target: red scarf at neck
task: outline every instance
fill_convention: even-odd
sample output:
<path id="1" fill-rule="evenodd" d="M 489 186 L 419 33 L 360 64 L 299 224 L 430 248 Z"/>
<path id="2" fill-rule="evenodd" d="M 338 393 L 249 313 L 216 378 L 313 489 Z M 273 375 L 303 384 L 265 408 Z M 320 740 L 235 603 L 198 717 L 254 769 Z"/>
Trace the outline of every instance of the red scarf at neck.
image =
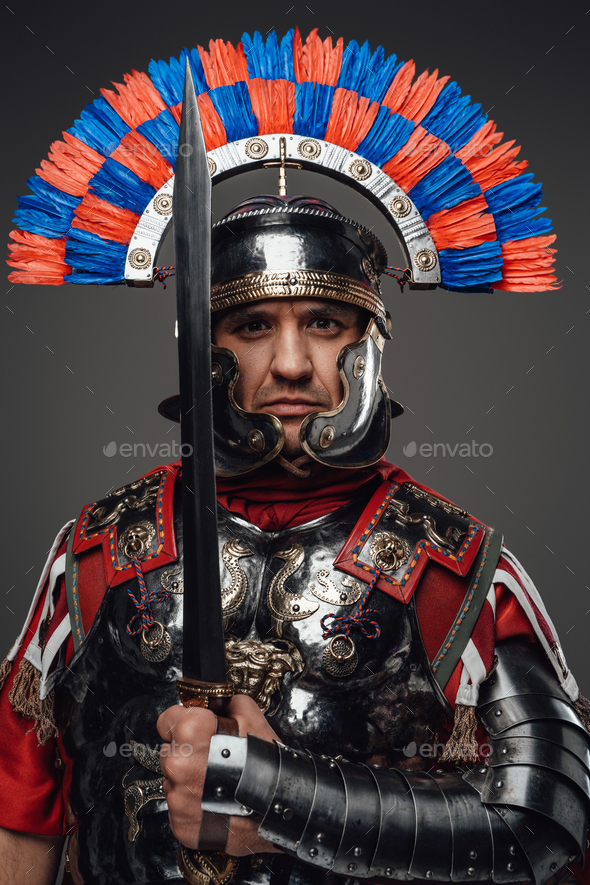
<path id="1" fill-rule="evenodd" d="M 312 461 L 310 476 L 304 479 L 295 478 L 275 460 L 245 476 L 217 479 L 217 498 L 219 503 L 228 510 L 267 531 L 276 531 L 299 525 L 325 515 L 352 500 L 363 485 L 378 477 L 384 480 L 394 476 L 397 482 L 403 483 L 410 478 L 400 469 L 382 459 L 371 467 L 347 470 L 324 466 Z"/>

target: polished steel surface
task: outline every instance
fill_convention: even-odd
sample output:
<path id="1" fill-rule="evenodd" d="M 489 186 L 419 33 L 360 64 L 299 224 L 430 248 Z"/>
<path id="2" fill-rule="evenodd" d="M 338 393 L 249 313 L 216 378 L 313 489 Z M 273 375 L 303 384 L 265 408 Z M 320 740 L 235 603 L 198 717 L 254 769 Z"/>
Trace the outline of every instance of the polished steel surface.
<path id="1" fill-rule="evenodd" d="M 183 524 L 186 537 L 190 539 L 184 564 L 184 628 L 192 640 L 184 644 L 183 678 L 224 684 L 226 673 L 220 595 L 219 565 L 215 555 L 217 536 L 212 402 L 210 397 L 211 373 L 210 263 L 211 259 L 211 182 L 201 121 L 190 64 L 187 58 L 179 144 L 190 148 L 179 153 L 176 169 L 177 191 L 174 198 L 174 247 L 175 251 L 181 422 L 182 481 L 185 492 L 183 500 Z"/>

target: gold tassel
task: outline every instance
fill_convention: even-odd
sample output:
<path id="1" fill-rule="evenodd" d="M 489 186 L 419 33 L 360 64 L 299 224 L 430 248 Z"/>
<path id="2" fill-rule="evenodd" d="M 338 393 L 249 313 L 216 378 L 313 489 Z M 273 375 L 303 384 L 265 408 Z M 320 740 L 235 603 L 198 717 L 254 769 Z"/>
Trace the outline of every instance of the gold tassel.
<path id="1" fill-rule="evenodd" d="M 590 733 L 590 702 L 586 697 L 579 693 L 578 699 L 574 703 L 574 707 L 586 730 Z"/>
<path id="2" fill-rule="evenodd" d="M 9 693 L 9 700 L 14 710 L 24 716 L 33 719 L 35 723 L 28 733 L 35 728 L 39 745 L 44 745 L 49 738 L 57 737 L 59 733 L 55 724 L 55 698 L 53 690 L 44 700 L 40 700 L 40 673 L 29 660 L 23 659 L 14 678 L 13 685 Z"/>
<path id="3" fill-rule="evenodd" d="M 457 703 L 455 709 L 453 729 L 443 754 L 440 758 L 442 761 L 465 762 L 476 762 L 478 758 L 478 745 L 475 737 L 477 728 L 477 719 L 474 706 L 467 706 Z"/>
<path id="4" fill-rule="evenodd" d="M 12 662 L 5 658 L 0 666 L 0 691 L 2 691 L 10 673 L 12 669 Z"/>

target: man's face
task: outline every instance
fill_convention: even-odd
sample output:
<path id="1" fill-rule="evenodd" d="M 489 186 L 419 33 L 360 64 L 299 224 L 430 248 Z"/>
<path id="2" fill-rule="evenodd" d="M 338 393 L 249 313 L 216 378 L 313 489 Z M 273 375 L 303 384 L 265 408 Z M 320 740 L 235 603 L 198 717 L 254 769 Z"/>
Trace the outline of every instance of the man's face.
<path id="1" fill-rule="evenodd" d="M 275 298 L 227 309 L 213 315 L 213 341 L 215 345 L 231 349 L 239 359 L 240 374 L 235 390 L 236 401 L 245 411 L 269 413 L 279 418 L 285 430 L 285 444 L 281 454 L 292 458 L 300 454 L 299 427 L 305 416 L 312 412 L 329 410 L 338 406 L 344 392 L 336 364 L 337 355 L 342 347 L 359 339 L 365 331 L 367 316 L 361 309 L 343 302 L 311 298 Z"/>

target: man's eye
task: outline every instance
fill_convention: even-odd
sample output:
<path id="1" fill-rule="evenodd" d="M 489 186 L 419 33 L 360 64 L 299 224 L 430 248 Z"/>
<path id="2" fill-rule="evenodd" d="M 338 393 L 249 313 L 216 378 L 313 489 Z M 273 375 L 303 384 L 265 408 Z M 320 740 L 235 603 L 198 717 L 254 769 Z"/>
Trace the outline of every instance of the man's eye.
<path id="1" fill-rule="evenodd" d="M 311 322 L 311 327 L 321 329 L 334 330 L 338 325 L 336 321 L 330 318 L 324 317 L 318 317 Z"/>
<path id="2" fill-rule="evenodd" d="M 267 324 L 260 320 L 255 320 L 244 324 L 240 326 L 238 331 L 243 331 L 251 334 L 255 334 L 263 331 L 267 331 L 269 328 Z"/>

